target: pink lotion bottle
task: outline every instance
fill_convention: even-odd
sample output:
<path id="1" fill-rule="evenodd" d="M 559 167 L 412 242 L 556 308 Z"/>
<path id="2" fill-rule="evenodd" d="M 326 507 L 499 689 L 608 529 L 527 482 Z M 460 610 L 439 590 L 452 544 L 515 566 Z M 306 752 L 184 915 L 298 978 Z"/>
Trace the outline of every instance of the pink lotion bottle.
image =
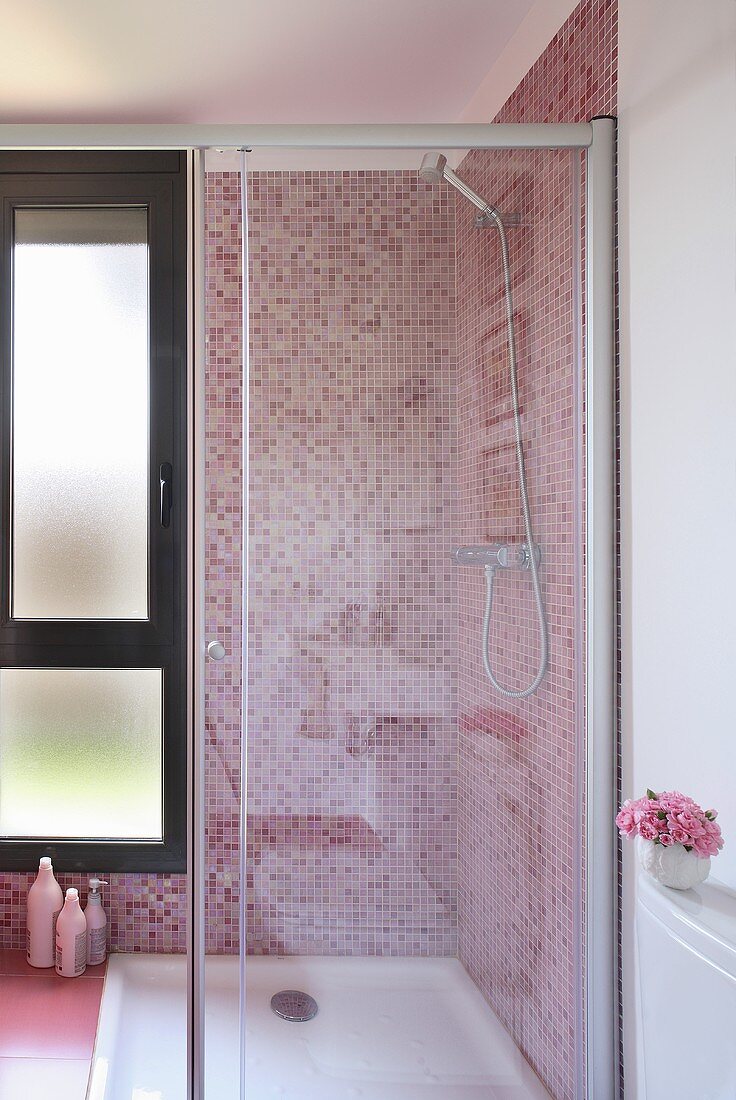
<path id="1" fill-rule="evenodd" d="M 100 886 L 107 885 L 107 881 L 97 878 L 90 878 L 87 904 L 84 912 L 87 928 L 87 965 L 100 965 L 105 961 L 107 950 L 107 917 L 101 903 Z"/>
<path id="2" fill-rule="evenodd" d="M 85 972 L 87 961 L 87 924 L 85 916 L 80 907 L 78 890 L 70 887 L 66 892 L 66 899 L 56 925 L 56 973 L 65 977 L 77 977 Z"/>
<path id="3" fill-rule="evenodd" d="M 50 857 L 46 856 L 40 858 L 38 874 L 29 891 L 27 902 L 27 961 L 29 965 L 39 968 L 49 968 L 55 965 L 55 943 L 56 923 L 63 904 L 63 896 L 61 888 L 55 878 Z"/>

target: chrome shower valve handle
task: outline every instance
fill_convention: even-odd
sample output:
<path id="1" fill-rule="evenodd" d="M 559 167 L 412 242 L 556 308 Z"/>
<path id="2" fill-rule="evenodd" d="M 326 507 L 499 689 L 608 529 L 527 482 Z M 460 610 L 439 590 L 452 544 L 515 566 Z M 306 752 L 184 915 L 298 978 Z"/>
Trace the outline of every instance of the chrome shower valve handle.
<path id="1" fill-rule="evenodd" d="M 532 557 L 537 567 L 541 561 L 541 547 L 536 543 L 531 552 L 528 543 L 513 543 L 511 544 L 496 544 L 465 546 L 455 549 L 452 554 L 453 558 L 458 564 L 483 566 L 488 568 L 517 569 L 530 569 L 532 565 Z"/>

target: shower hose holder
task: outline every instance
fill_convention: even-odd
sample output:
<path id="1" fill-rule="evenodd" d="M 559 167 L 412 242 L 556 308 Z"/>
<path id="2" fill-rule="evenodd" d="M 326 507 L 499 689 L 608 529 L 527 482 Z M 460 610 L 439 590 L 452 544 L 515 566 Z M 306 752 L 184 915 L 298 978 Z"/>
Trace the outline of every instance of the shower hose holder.
<path id="1" fill-rule="evenodd" d="M 466 546 L 458 547 L 452 551 L 453 560 L 460 565 L 468 565 L 506 569 L 530 569 L 532 562 L 532 552 L 537 566 L 541 560 L 541 547 L 536 543 L 531 550 L 528 543 L 494 543 L 494 544 Z"/>

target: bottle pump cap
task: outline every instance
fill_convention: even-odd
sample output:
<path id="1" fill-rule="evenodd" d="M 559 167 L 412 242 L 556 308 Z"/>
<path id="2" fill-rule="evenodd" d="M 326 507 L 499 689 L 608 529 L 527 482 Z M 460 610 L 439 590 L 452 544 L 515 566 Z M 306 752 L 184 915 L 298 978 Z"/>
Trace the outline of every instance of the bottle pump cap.
<path id="1" fill-rule="evenodd" d="M 95 894 L 99 893 L 99 887 L 102 885 L 106 885 L 108 884 L 106 880 L 102 880 L 98 878 L 94 877 L 89 879 L 89 889 L 91 893 Z"/>
<path id="2" fill-rule="evenodd" d="M 75 900 L 79 898 L 78 889 L 71 887 L 66 890 L 66 899 L 71 900 Z"/>

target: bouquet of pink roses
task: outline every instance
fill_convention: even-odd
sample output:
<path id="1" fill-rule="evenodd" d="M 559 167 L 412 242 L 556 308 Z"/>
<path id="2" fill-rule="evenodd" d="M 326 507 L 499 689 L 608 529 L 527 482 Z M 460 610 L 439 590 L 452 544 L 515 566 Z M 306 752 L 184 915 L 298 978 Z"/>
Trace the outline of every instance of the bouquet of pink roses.
<path id="1" fill-rule="evenodd" d="M 705 811 L 692 799 L 677 791 L 668 791 L 658 794 L 648 789 L 645 796 L 636 800 L 626 800 L 616 818 L 616 824 L 622 836 L 632 837 L 639 836 L 658 845 L 668 847 L 678 844 L 702 859 L 718 855 L 724 844 L 719 826 L 716 822 L 717 812 L 711 809 Z"/>

